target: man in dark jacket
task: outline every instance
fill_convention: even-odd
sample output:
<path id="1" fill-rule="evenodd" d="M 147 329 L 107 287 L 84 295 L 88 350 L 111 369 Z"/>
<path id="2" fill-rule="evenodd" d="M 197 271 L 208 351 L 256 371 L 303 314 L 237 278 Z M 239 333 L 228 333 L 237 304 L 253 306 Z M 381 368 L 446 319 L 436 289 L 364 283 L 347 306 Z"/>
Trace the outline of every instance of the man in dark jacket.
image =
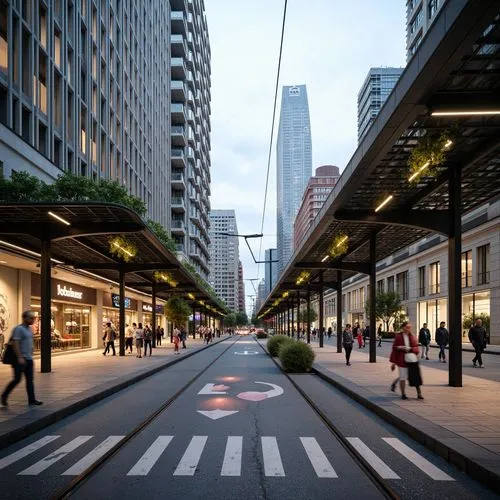
<path id="1" fill-rule="evenodd" d="M 473 366 L 476 367 L 476 363 L 479 363 L 479 367 L 483 369 L 482 355 L 485 345 L 487 334 L 485 329 L 482 325 L 482 320 L 476 318 L 475 325 L 471 327 L 468 334 L 469 340 L 474 348 L 476 354 L 472 361 L 473 361 Z"/>
<path id="2" fill-rule="evenodd" d="M 436 331 L 435 336 L 435 340 L 438 345 L 440 349 L 439 356 L 439 360 L 444 363 L 446 362 L 445 349 L 449 341 L 449 335 L 448 331 L 445 327 L 445 322 L 440 322 L 440 327 Z"/>
<path id="3" fill-rule="evenodd" d="M 427 327 L 427 323 L 424 323 L 422 328 L 420 329 L 419 333 L 419 337 L 418 341 L 422 346 L 422 352 L 421 357 L 423 360 L 424 356 L 424 351 L 426 360 L 430 360 L 428 356 L 431 337 L 429 329 Z"/>

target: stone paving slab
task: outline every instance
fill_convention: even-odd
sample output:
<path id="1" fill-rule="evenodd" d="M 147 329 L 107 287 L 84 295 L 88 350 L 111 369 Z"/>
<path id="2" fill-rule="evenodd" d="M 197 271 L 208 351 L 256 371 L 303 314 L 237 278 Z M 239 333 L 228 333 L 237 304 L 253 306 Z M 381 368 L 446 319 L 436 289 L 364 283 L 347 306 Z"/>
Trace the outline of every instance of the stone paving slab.
<path id="1" fill-rule="evenodd" d="M 448 387 L 448 372 L 422 364 L 423 388 L 424 401 L 417 400 L 415 389 L 407 387 L 408 401 L 401 400 L 399 394 L 390 392 L 390 384 L 396 375 L 391 370 L 387 358 L 379 357 L 378 363 L 369 363 L 366 350 L 361 352 L 353 351 L 351 358 L 352 367 L 345 366 L 344 354 L 337 353 L 335 347 L 327 346 L 322 348 L 312 345 L 317 357 L 313 369 L 323 378 L 356 400 L 463 470 L 473 477 L 500 492 L 500 382 L 464 375 L 462 388 Z"/>
<path id="2" fill-rule="evenodd" d="M 35 407 L 28 407 L 24 380 L 16 387 L 9 397 L 8 408 L 0 408 L 0 449 L 98 401 L 151 375 L 201 350 L 226 339 L 226 335 L 207 346 L 199 339 L 187 339 L 187 349 L 180 349 L 181 355 L 174 357 L 173 346 L 168 340 L 161 346 L 154 348 L 152 356 L 137 358 L 134 353 L 123 356 L 102 355 L 102 349 L 86 350 L 52 358 L 52 371 L 48 373 L 39 373 L 39 360 L 35 360 L 35 387 L 36 397 L 44 402 L 43 406 Z M 0 385 L 2 390 L 12 377 L 11 366 L 0 364 Z"/>

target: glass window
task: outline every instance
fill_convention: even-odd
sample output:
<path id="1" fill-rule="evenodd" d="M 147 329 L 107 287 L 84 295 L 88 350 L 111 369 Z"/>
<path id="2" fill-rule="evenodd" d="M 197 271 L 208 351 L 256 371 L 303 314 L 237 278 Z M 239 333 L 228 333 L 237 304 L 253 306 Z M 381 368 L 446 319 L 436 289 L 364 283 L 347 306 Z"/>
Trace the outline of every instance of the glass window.
<path id="1" fill-rule="evenodd" d="M 472 251 L 470 250 L 461 254 L 461 284 L 462 288 L 468 287 L 472 286 Z"/>
<path id="2" fill-rule="evenodd" d="M 477 285 L 488 284 L 490 281 L 490 244 L 486 244 L 477 248 Z"/>
<path id="3" fill-rule="evenodd" d="M 440 262 L 437 262 L 430 264 L 430 294 L 435 294 L 440 293 Z"/>
<path id="4" fill-rule="evenodd" d="M 383 293 L 384 291 L 384 280 L 382 279 L 377 281 L 377 293 Z"/>
<path id="5" fill-rule="evenodd" d="M 395 283 L 394 276 L 391 276 L 387 278 L 387 292 L 394 293 L 395 289 Z"/>
<path id="6" fill-rule="evenodd" d="M 59 67 L 61 67 L 61 58 L 62 60 L 61 53 L 61 48 L 62 50 L 61 43 L 61 34 L 60 32 L 56 32 L 54 38 L 54 56 L 55 64 Z"/>
<path id="7" fill-rule="evenodd" d="M 8 6 L 5 0 L 0 0 L 0 71 L 7 73 L 8 69 L 8 20 L 7 16 L 8 10 Z"/>
<path id="8" fill-rule="evenodd" d="M 425 279 L 425 266 L 422 266 L 418 268 L 418 296 L 421 297 L 425 296 L 425 286 L 426 288 Z"/>
<path id="9" fill-rule="evenodd" d="M 408 300 L 408 271 L 404 271 L 406 272 L 398 273 L 396 276 L 396 289 L 399 296 L 401 300 Z"/>
<path id="10" fill-rule="evenodd" d="M 40 6 L 39 17 L 40 15 L 39 22 L 39 36 L 40 44 L 45 50 L 47 47 L 47 14 L 46 10 L 41 7 Z"/>

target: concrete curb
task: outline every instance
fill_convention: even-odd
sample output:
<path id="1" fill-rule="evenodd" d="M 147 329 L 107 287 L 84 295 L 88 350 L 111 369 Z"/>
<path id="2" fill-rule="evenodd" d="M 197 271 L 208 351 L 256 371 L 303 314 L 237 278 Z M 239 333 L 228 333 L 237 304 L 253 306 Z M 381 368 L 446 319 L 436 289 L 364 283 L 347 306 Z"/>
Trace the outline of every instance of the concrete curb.
<path id="1" fill-rule="evenodd" d="M 227 337 L 196 349 L 181 357 L 177 357 L 161 365 L 155 367 L 145 372 L 123 379 L 118 383 L 114 381 L 102 384 L 77 395 L 62 400 L 54 405 L 61 403 L 65 406 L 50 411 L 45 415 L 34 421 L 24 424 L 22 423 L 25 419 L 24 415 L 20 415 L 19 418 L 14 417 L 0 425 L 0 429 L 7 428 L 0 436 L 0 450 L 43 429 L 48 426 L 89 406 L 104 399 L 109 396 L 122 390 L 186 359 L 217 344 L 226 340 L 232 337 Z M 41 407 L 37 412 L 46 412 L 45 408 Z"/>
<path id="2" fill-rule="evenodd" d="M 495 454 L 431 422 L 423 423 L 420 417 L 390 402 L 381 402 L 379 396 L 348 380 L 325 369 L 315 362 L 311 371 L 328 383 L 340 390 L 351 398 L 407 434 L 412 438 L 438 454 L 443 458 L 468 474 L 469 476 L 487 486 L 496 492 L 500 491 L 500 458 Z"/>

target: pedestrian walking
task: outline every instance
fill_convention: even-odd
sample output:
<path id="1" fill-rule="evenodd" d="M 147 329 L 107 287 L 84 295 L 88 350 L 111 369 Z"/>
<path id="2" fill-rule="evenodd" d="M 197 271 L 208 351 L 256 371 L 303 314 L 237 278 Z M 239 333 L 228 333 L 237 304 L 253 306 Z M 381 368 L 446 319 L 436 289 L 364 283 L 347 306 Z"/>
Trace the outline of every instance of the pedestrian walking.
<path id="1" fill-rule="evenodd" d="M 143 339 L 144 333 L 143 327 L 142 323 L 138 323 L 138 327 L 135 331 L 135 337 L 136 353 L 136 357 L 138 358 L 142 358 Z"/>
<path id="2" fill-rule="evenodd" d="M 105 349 L 102 354 L 105 356 L 110 350 L 110 348 L 112 348 L 113 354 L 115 357 L 116 353 L 114 342 L 116 337 L 116 333 L 113 327 L 112 326 L 111 322 L 108 322 L 105 329 L 103 338 L 105 338 L 106 345 Z"/>
<path id="3" fill-rule="evenodd" d="M 360 349 L 365 346 L 363 346 L 363 335 L 362 330 L 359 325 L 357 323 L 353 330 L 353 336 L 355 336 L 358 342 L 358 348 Z"/>
<path id="4" fill-rule="evenodd" d="M 431 340 L 431 336 L 430 331 L 427 327 L 427 323 L 424 323 L 422 327 L 419 332 L 419 336 L 418 340 L 422 347 L 421 359 L 423 359 L 425 353 L 425 360 L 429 360 L 428 354 L 429 352 L 429 348 Z"/>
<path id="5" fill-rule="evenodd" d="M 180 334 L 180 339 L 182 343 L 182 348 L 185 349 L 186 349 L 186 342 L 187 334 L 184 328 L 185 327 L 181 327 Z"/>
<path id="6" fill-rule="evenodd" d="M 347 366 L 351 366 L 350 359 L 354 341 L 351 325 L 346 323 L 346 327 L 343 331 L 342 336 L 342 341 L 345 353 L 346 363 Z"/>
<path id="7" fill-rule="evenodd" d="M 8 407 L 8 397 L 11 392 L 19 383 L 24 372 L 26 381 L 26 389 L 28 397 L 28 404 L 38 406 L 44 404 L 36 399 L 34 388 L 34 373 L 33 350 L 33 334 L 30 327 L 35 321 L 35 314 L 31 311 L 24 311 L 22 314 L 22 323 L 13 329 L 9 343 L 16 356 L 12 363 L 13 373 L 13 379 L 6 387 L 0 398 L 1 406 Z"/>
<path id="8" fill-rule="evenodd" d="M 418 399 L 424 399 L 421 392 L 421 387 L 422 383 L 418 361 L 419 348 L 417 340 L 412 333 L 412 325 L 408 320 L 402 323 L 402 331 L 395 336 L 390 357 L 391 368 L 394 372 L 395 367 L 398 366 L 399 376 L 395 379 L 391 385 L 391 389 L 394 393 L 397 382 L 399 381 L 401 392 L 401 398 L 404 400 L 408 399 L 405 393 L 406 380 L 408 377 L 410 386 L 416 387 L 417 395 Z"/>
<path id="9" fill-rule="evenodd" d="M 327 331 L 327 336 L 329 340 L 330 340 L 330 339 L 332 335 L 332 329 L 330 326 Z"/>
<path id="10" fill-rule="evenodd" d="M 365 329 L 363 331 L 363 349 L 366 345 L 366 339 L 370 340 L 370 332 L 369 325 L 367 325 Z"/>
<path id="11" fill-rule="evenodd" d="M 482 353 L 486 345 L 487 334 L 485 329 L 482 325 L 482 320 L 478 318 L 475 322 L 474 326 L 471 327 L 468 334 L 469 341 L 470 341 L 475 351 L 475 356 L 472 361 L 475 368 L 478 362 L 480 368 L 483 368 Z"/>
<path id="12" fill-rule="evenodd" d="M 148 345 L 149 347 L 149 356 L 151 356 L 152 352 L 152 347 L 153 333 L 151 328 L 150 325 L 146 325 L 146 326 L 144 330 L 144 357 L 148 356 L 147 355 Z"/>
<path id="13" fill-rule="evenodd" d="M 445 347 L 448 345 L 449 339 L 449 335 L 448 331 L 445 327 L 445 321 L 441 321 L 439 327 L 436 331 L 435 336 L 435 340 L 438 345 L 440 349 L 439 356 L 439 361 L 445 363 L 446 363 Z"/>
<path id="14" fill-rule="evenodd" d="M 180 331 L 175 326 L 173 333 L 174 350 L 174 354 L 180 354 L 179 350 L 180 336 Z"/>
<path id="15" fill-rule="evenodd" d="M 131 354 L 132 354 L 133 350 L 133 346 L 134 332 L 137 326 L 134 322 L 131 327 L 128 323 L 126 326 L 126 335 L 125 342 L 126 342 L 125 349 L 125 353 L 128 349 Z"/>
<path id="16" fill-rule="evenodd" d="M 157 326 L 156 333 L 156 344 L 157 346 L 161 345 L 162 335 L 161 327 L 159 326 Z"/>
<path id="17" fill-rule="evenodd" d="M 382 324 L 379 324 L 377 331 L 378 348 L 382 346 Z"/>

